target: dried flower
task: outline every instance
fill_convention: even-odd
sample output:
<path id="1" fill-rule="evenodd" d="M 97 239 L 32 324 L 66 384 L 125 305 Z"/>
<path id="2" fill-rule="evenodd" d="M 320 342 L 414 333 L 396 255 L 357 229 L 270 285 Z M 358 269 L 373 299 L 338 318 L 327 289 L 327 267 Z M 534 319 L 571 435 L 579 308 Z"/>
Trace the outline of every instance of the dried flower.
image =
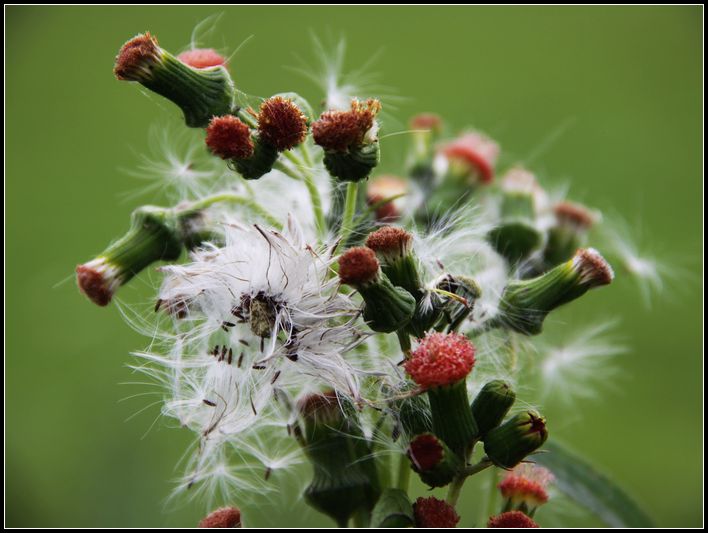
<path id="1" fill-rule="evenodd" d="M 206 131 L 206 143 L 212 153 L 225 160 L 234 159 L 245 159 L 251 157 L 254 152 L 254 144 L 251 138 L 251 132 L 248 126 L 235 116 L 228 115 L 212 118 Z"/>
<path id="2" fill-rule="evenodd" d="M 487 527 L 492 528 L 539 528 L 538 524 L 532 519 L 525 514 L 519 511 L 509 511 L 493 517 L 490 517 Z"/>
<path id="3" fill-rule="evenodd" d="M 241 520 L 241 513 L 239 509 L 235 507 L 223 507 L 212 512 L 200 521 L 198 525 L 199 528 L 238 528 L 242 527 Z"/>
<path id="4" fill-rule="evenodd" d="M 291 149 L 303 142 L 307 133 L 307 118 L 292 100 L 279 96 L 275 96 L 266 100 L 261 104 L 258 116 L 258 123 L 259 139 L 271 145 L 278 151 L 282 151 Z"/>

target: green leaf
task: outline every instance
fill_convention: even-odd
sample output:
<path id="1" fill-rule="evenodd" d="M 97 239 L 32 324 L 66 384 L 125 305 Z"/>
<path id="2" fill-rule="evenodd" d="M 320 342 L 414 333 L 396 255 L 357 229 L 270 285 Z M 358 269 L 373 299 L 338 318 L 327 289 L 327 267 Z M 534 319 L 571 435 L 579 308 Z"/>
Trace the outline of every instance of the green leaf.
<path id="1" fill-rule="evenodd" d="M 384 490 L 372 512 L 371 523 L 371 527 L 394 528 L 411 527 L 414 522 L 412 505 L 405 491 L 393 488 Z"/>
<path id="2" fill-rule="evenodd" d="M 585 460 L 570 452 L 563 446 L 557 442 L 548 442 L 544 448 L 549 453 L 542 453 L 534 456 L 534 460 L 547 468 L 554 474 L 558 489 L 577 503 L 591 511 L 608 525 L 612 527 L 654 527 L 651 519 L 624 490 L 619 487 L 607 477 L 599 472 Z"/>

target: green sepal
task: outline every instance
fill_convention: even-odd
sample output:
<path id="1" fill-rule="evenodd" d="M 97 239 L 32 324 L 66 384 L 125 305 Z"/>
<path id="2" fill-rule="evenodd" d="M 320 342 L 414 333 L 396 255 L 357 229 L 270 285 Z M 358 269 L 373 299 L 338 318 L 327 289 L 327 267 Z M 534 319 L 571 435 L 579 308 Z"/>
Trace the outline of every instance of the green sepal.
<path id="1" fill-rule="evenodd" d="M 423 471 L 416 463 L 409 448 L 408 456 L 411 461 L 411 467 L 419 476 L 424 483 L 433 488 L 447 486 L 459 473 L 464 465 L 464 459 L 454 452 L 440 439 L 431 433 L 426 433 L 415 437 L 429 436 L 436 440 L 442 452 L 440 461 L 433 467 Z"/>
<path id="2" fill-rule="evenodd" d="M 154 63 L 151 68 L 151 74 L 140 81 L 143 86 L 175 103 L 183 112 L 186 125 L 190 127 L 206 127 L 213 116 L 220 116 L 230 113 L 233 107 L 234 89 L 234 84 L 228 72 L 224 66 L 218 66 L 199 69 L 188 66 L 168 52 L 160 49 L 160 60 Z"/>
<path id="3" fill-rule="evenodd" d="M 358 182 L 368 177 L 371 172 L 380 162 L 379 142 L 375 141 L 352 149 L 347 152 L 325 151 L 323 162 L 329 173 L 334 177 L 342 181 L 353 182 Z"/>
<path id="4" fill-rule="evenodd" d="M 542 240 L 542 234 L 532 225 L 522 220 L 511 220 L 502 223 L 498 226 L 488 232 L 487 239 L 494 249 L 508 261 L 512 265 L 517 264 L 530 256 L 533 251 L 540 247 Z"/>
<path id="5" fill-rule="evenodd" d="M 371 514 L 371 527 L 376 528 L 405 528 L 414 526 L 414 518 L 413 507 L 405 491 L 394 488 L 389 488 L 383 491 Z"/>
<path id="6" fill-rule="evenodd" d="M 572 259 L 537 277 L 526 280 L 515 280 L 510 282 L 504 290 L 501 300 L 496 321 L 501 325 L 514 331 L 528 335 L 535 335 L 540 333 L 546 316 L 553 310 L 562 305 L 580 297 L 589 290 L 590 285 L 582 282 L 580 274 L 574 267 Z"/>
<path id="7" fill-rule="evenodd" d="M 568 260 L 573 256 L 577 249 L 582 247 L 585 243 L 585 239 L 581 238 L 581 233 L 579 229 L 570 225 L 558 225 L 549 229 L 547 235 L 547 241 L 543 253 L 543 262 L 548 267 L 553 267 L 563 262 Z"/>
<path id="8" fill-rule="evenodd" d="M 452 384 L 428 388 L 427 393 L 430 403 L 433 426 L 433 433 L 443 440 L 459 457 L 465 458 L 479 436 L 478 428 L 470 409 L 465 379 Z"/>
<path id="9" fill-rule="evenodd" d="M 501 380 L 494 380 L 485 384 L 472 403 L 471 408 L 473 416 L 477 424 L 480 436 L 483 437 L 492 429 L 498 426 L 502 421 L 514 403 L 516 398 L 516 394 L 509 384 Z"/>
<path id="10" fill-rule="evenodd" d="M 484 439 L 484 449 L 488 457 L 495 465 L 509 470 L 518 464 L 531 453 L 538 449 L 546 440 L 548 436 L 544 418 L 537 412 L 530 410 L 517 414 L 499 426 L 490 430 Z"/>
<path id="11" fill-rule="evenodd" d="M 182 241 L 178 219 L 173 210 L 152 206 L 143 206 L 133 211 L 131 218 L 131 226 L 127 233 L 117 241 L 112 244 L 99 256 L 118 269 L 121 283 L 125 283 L 149 265 L 160 260 L 170 261 L 179 259 L 182 249 Z"/>
<path id="12" fill-rule="evenodd" d="M 253 180 L 258 179 L 272 170 L 278 158 L 278 152 L 274 147 L 256 137 L 254 140 L 254 152 L 252 156 L 246 159 L 233 159 L 229 161 L 229 166 L 247 180 Z"/>
<path id="13" fill-rule="evenodd" d="M 403 328 L 408 324 L 414 313 L 416 305 L 415 298 L 403 288 L 394 286 L 385 275 L 381 274 L 378 280 L 368 285 L 359 287 L 359 291 L 365 303 L 362 317 L 373 331 L 387 333 L 393 332 Z"/>

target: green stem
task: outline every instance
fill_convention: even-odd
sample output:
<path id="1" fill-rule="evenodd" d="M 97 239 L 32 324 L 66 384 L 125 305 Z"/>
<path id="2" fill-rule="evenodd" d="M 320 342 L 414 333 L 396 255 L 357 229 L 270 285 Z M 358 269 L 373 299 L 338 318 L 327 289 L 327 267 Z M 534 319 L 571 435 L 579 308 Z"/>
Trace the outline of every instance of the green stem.
<path id="1" fill-rule="evenodd" d="M 298 181 L 301 181 L 301 176 L 294 170 L 289 167 L 282 161 L 279 158 L 273 166 L 273 167 L 283 173 L 289 177 Z M 287 154 L 288 152 L 284 152 Z"/>
<path id="2" fill-rule="evenodd" d="M 408 457 L 406 455 L 402 454 L 399 459 L 397 476 L 396 485 L 397 488 L 402 490 L 408 493 L 410 478 L 410 472 L 411 470 Z"/>
<path id="3" fill-rule="evenodd" d="M 345 244 L 347 239 L 353 230 L 353 220 L 356 208 L 358 189 L 358 182 L 348 182 L 346 192 L 345 203 L 340 231 L 340 240 L 343 246 Z"/>
<path id="4" fill-rule="evenodd" d="M 300 174 L 297 178 L 303 181 L 308 191 L 313 208 L 314 215 L 317 233 L 320 238 L 323 238 L 326 227 L 326 223 L 322 205 L 321 197 L 317 188 L 312 170 L 312 163 L 309 151 L 304 143 L 300 145 L 304 162 L 297 157 L 292 151 L 286 151 L 282 154 L 293 163 Z"/>
<path id="5" fill-rule="evenodd" d="M 463 486 L 467 478 L 468 477 L 476 474 L 493 465 L 493 463 L 485 458 L 476 464 L 466 467 L 452 482 L 449 487 L 446 499 L 447 503 L 454 507 L 458 500 Z"/>
<path id="6" fill-rule="evenodd" d="M 184 210 L 180 210 L 180 214 L 184 212 L 196 211 L 210 207 L 216 203 L 226 202 L 245 206 L 264 219 L 269 224 L 273 226 L 280 226 L 280 222 L 276 218 L 271 215 L 256 202 L 246 197 L 230 193 L 222 193 L 213 195 L 192 203 Z"/>
<path id="7" fill-rule="evenodd" d="M 480 518 L 480 523 L 484 524 L 490 516 L 497 514 L 497 508 L 496 510 L 498 491 L 497 483 L 498 477 L 498 472 L 496 468 L 492 468 L 490 471 L 489 481 L 490 485 L 488 489 L 487 497 L 486 514 L 483 514 Z"/>

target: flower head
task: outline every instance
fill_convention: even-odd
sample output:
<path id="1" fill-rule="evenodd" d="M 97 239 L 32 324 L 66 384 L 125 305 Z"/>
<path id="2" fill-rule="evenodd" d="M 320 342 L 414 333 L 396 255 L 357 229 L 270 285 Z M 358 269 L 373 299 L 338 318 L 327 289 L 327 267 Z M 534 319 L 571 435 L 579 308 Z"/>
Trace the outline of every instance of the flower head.
<path id="1" fill-rule="evenodd" d="M 260 139 L 270 144 L 278 151 L 290 150 L 304 141 L 308 129 L 307 118 L 292 100 L 281 96 L 276 96 L 265 100 L 261 105 L 258 117 L 258 128 Z"/>
<path id="2" fill-rule="evenodd" d="M 241 513 L 239 509 L 235 507 L 223 507 L 212 512 L 200 521 L 198 525 L 199 528 L 241 528 Z"/>
<path id="3" fill-rule="evenodd" d="M 114 68 L 114 73 L 117 79 L 131 81 L 141 81 L 148 79 L 152 76 L 151 65 L 160 60 L 161 49 L 158 45 L 157 39 L 148 32 L 138 35 L 124 44 L 118 54 Z"/>
<path id="4" fill-rule="evenodd" d="M 412 130 L 429 130 L 438 133 L 441 131 L 443 122 L 439 115 L 432 113 L 422 113 L 411 117 L 409 124 Z"/>
<path id="5" fill-rule="evenodd" d="M 411 357 L 405 364 L 405 368 L 415 382 L 420 386 L 426 389 L 432 387 L 447 385 L 455 383 L 465 378 L 471 371 L 475 362 L 475 350 L 473 344 L 463 335 L 456 333 L 439 333 L 435 332 L 427 335 L 420 343 L 413 353 Z"/>
<path id="6" fill-rule="evenodd" d="M 406 180 L 396 176 L 388 175 L 382 175 L 370 180 L 367 186 L 367 202 L 369 205 L 376 206 L 375 215 L 377 221 L 384 222 L 392 222 L 399 219 L 402 213 L 402 199 L 397 197 L 405 195 L 409 193 L 409 186 Z"/>
<path id="7" fill-rule="evenodd" d="M 496 516 L 490 517 L 487 527 L 492 528 L 539 528 L 538 524 L 521 511 L 509 511 Z"/>
<path id="8" fill-rule="evenodd" d="M 342 283 L 357 286 L 370 284 L 380 277 L 380 266 L 374 251 L 366 247 L 355 247 L 348 250 L 339 257 L 339 277 Z"/>
<path id="9" fill-rule="evenodd" d="M 591 288 L 610 284 L 614 278 L 614 272 L 612 268 L 599 252 L 593 248 L 579 249 L 572 260 L 574 269 L 576 269 L 580 276 L 581 283 L 585 284 Z"/>
<path id="10" fill-rule="evenodd" d="M 227 59 L 213 49 L 201 49 L 195 48 L 181 53 L 176 57 L 181 61 L 187 65 L 199 69 L 220 66 L 226 66 Z"/>
<path id="11" fill-rule="evenodd" d="M 375 118 L 381 108 L 380 101 L 371 98 L 364 103 L 356 99 L 351 102 L 350 111 L 328 111 L 322 114 L 318 120 L 313 123 L 312 132 L 315 143 L 327 150 L 338 152 L 346 152 L 363 144 L 368 136 L 375 132 Z"/>
<path id="12" fill-rule="evenodd" d="M 438 438 L 428 432 L 417 436 L 411 441 L 409 452 L 410 459 L 417 468 L 422 471 L 430 470 L 436 466 L 442 461 L 444 453 L 444 449 L 442 444 Z"/>
<path id="13" fill-rule="evenodd" d="M 581 204 L 567 201 L 557 203 L 553 207 L 554 213 L 558 222 L 562 224 L 568 224 L 581 229 L 588 229 L 594 225 L 598 219 L 597 214 Z"/>
<path id="14" fill-rule="evenodd" d="M 391 226 L 385 226 L 369 234 L 366 240 L 366 246 L 389 261 L 394 261 L 410 254 L 412 245 L 413 235 L 407 231 L 399 227 Z"/>
<path id="15" fill-rule="evenodd" d="M 91 301 L 100 306 L 105 306 L 109 304 L 115 292 L 123 282 L 119 276 L 120 270 L 117 266 L 112 265 L 104 258 L 98 258 L 76 267 L 77 281 L 80 289 Z"/>
<path id="16" fill-rule="evenodd" d="M 453 507 L 445 501 L 432 497 L 425 498 L 419 497 L 414 504 L 414 514 L 416 527 L 429 528 L 454 528 L 461 519 Z"/>
<path id="17" fill-rule="evenodd" d="M 494 174 L 494 169 L 499 153 L 499 148 L 498 144 L 484 134 L 477 132 L 470 132 L 458 138 L 447 145 L 443 148 L 442 153 L 450 160 L 458 161 L 466 165 L 469 169 L 478 173 L 482 182 L 487 183 L 492 181 Z"/>
<path id="18" fill-rule="evenodd" d="M 206 143 L 209 148 L 214 154 L 223 159 L 245 159 L 251 157 L 254 152 L 254 144 L 251 138 L 251 132 L 247 125 L 238 118 L 231 115 L 224 115 L 226 116 L 214 117 L 210 122 L 206 132 Z"/>
<path id="19" fill-rule="evenodd" d="M 531 510 L 547 502 L 548 500 L 547 486 L 552 482 L 554 478 L 551 472 L 545 468 L 529 463 L 522 463 L 506 474 L 504 478 L 498 486 L 503 497 L 510 502 L 512 506 L 516 507 L 521 504 L 525 504 L 527 509 Z"/>

